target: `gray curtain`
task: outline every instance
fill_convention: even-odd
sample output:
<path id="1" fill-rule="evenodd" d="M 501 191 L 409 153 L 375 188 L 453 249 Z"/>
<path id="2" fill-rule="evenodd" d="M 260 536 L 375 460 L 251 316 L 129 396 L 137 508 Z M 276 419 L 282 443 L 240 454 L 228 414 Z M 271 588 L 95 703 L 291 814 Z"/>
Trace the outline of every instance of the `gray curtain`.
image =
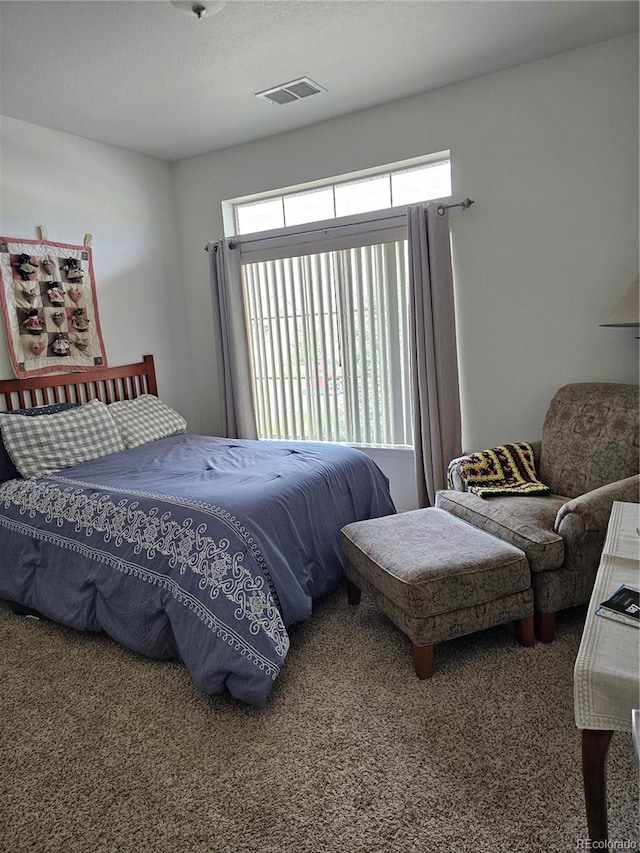
<path id="1" fill-rule="evenodd" d="M 231 438 L 254 439 L 258 438 L 253 395 L 245 308 L 241 276 L 239 251 L 228 239 L 208 243 L 212 296 L 214 328 L 214 338 L 218 373 L 220 412 L 224 435 Z"/>
<path id="2" fill-rule="evenodd" d="M 449 460 L 461 455 L 461 426 L 453 283 L 448 215 L 439 215 L 437 202 L 410 206 L 407 211 L 407 232 L 409 252 L 409 277 L 410 295 L 413 416 L 416 472 L 419 507 L 434 505 L 436 490 L 446 487 L 446 474 Z"/>

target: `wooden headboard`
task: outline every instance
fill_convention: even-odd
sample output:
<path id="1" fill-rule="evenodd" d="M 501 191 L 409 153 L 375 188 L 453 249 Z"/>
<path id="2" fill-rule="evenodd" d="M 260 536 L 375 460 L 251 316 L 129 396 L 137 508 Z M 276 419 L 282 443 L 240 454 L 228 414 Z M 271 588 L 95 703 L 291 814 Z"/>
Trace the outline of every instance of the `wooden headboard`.
<path id="1" fill-rule="evenodd" d="M 9 411 L 61 402 L 83 404 L 92 399 L 98 399 L 106 403 L 122 400 L 133 399 L 145 393 L 157 395 L 157 387 L 153 355 L 145 355 L 142 362 L 116 367 L 98 369 L 94 371 L 51 374 L 23 379 L 0 380 L 0 410 Z"/>

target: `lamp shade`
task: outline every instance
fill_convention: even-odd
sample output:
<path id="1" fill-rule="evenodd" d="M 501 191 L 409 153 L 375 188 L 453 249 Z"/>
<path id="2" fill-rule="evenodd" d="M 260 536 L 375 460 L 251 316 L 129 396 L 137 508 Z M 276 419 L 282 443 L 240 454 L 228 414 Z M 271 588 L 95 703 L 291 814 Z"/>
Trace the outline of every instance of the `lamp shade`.
<path id="1" fill-rule="evenodd" d="M 636 327 L 640 326 L 640 276 L 637 276 L 631 283 L 627 291 L 613 309 L 604 323 L 599 325 L 603 326 L 628 327 Z"/>

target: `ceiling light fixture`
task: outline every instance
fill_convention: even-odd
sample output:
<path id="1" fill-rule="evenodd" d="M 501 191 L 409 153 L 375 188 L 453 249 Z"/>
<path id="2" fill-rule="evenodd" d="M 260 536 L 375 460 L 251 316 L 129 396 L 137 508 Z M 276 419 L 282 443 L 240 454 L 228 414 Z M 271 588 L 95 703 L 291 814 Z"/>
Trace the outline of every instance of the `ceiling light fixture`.
<path id="1" fill-rule="evenodd" d="M 226 4 L 226 0 L 198 0 L 171 0 L 171 5 L 176 9 L 182 13 L 198 19 L 215 14 L 221 10 Z"/>

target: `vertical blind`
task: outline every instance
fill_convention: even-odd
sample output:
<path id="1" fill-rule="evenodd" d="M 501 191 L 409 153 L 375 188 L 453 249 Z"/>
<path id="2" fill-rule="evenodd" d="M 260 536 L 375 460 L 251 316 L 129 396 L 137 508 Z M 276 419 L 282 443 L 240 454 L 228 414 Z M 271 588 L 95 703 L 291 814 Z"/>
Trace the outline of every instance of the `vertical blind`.
<path id="1" fill-rule="evenodd" d="M 412 444 L 409 361 L 409 322 L 406 239 L 341 249 L 242 263 L 242 277 L 246 307 L 259 437 L 275 439 L 333 441 L 371 445 L 408 446 Z"/>

